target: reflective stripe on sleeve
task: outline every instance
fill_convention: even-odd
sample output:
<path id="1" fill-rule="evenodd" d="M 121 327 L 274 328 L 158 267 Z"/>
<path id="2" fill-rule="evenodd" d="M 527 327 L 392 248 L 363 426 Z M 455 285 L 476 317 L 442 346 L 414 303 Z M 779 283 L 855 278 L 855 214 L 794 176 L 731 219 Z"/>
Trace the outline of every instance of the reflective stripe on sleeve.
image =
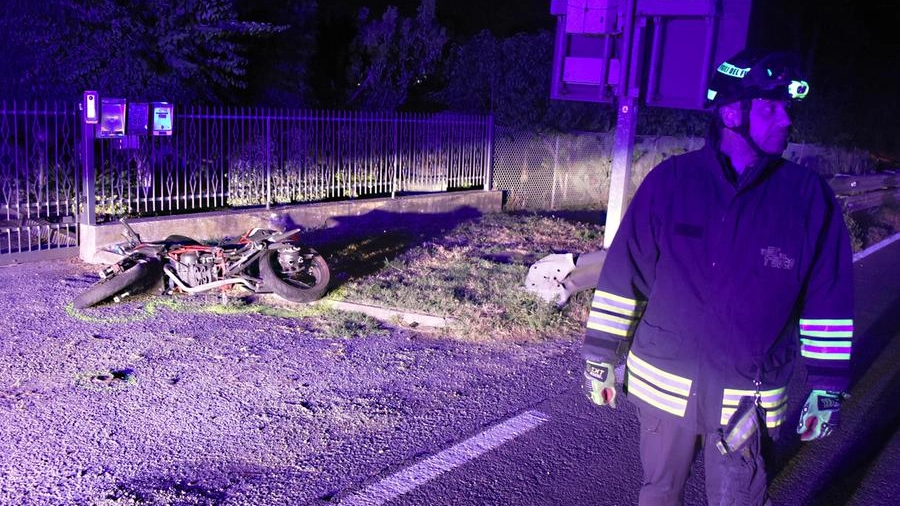
<path id="1" fill-rule="evenodd" d="M 627 363 L 628 371 L 628 393 L 651 405 L 674 415 L 683 417 L 685 414 L 692 381 L 674 374 L 662 370 L 639 358 L 633 352 L 628 355 Z"/>
<path id="2" fill-rule="evenodd" d="M 645 306 L 646 302 L 620 296 L 597 289 L 594 292 L 592 303 L 592 308 L 602 309 L 608 312 L 613 313 L 632 318 L 639 316 Z"/>
<path id="3" fill-rule="evenodd" d="M 595 290 L 587 323 L 587 327 L 591 329 L 609 333 L 627 338 L 631 338 L 646 302 L 615 295 L 601 290 Z"/>
<path id="4" fill-rule="evenodd" d="M 853 320 L 849 319 L 830 320 L 826 319 L 800 319 L 800 325 L 801 347 L 800 351 L 802 357 L 821 360 L 849 360 L 852 346 L 853 326 Z"/>
<path id="5" fill-rule="evenodd" d="M 817 337 L 844 337 L 842 338 L 852 337 L 853 327 L 853 319 L 799 319 L 801 335 Z"/>
<path id="6" fill-rule="evenodd" d="M 624 337 L 629 337 L 633 331 L 634 320 L 612 316 L 612 315 L 591 311 L 588 317 L 587 327 L 592 329 L 610 333 Z"/>
<path id="7" fill-rule="evenodd" d="M 801 355 L 804 357 L 823 360 L 850 360 L 851 342 L 841 343 L 830 343 L 826 346 L 817 345 L 807 340 L 801 339 Z"/>

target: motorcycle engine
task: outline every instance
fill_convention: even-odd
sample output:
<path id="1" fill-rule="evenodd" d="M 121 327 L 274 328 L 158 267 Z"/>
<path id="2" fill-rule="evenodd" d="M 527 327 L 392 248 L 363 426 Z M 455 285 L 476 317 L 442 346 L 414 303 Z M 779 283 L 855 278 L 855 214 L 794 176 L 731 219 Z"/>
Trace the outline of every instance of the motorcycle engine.
<path id="1" fill-rule="evenodd" d="M 175 265 L 177 275 L 185 284 L 194 287 L 211 282 L 216 279 L 215 272 L 215 258 L 211 255 L 194 252 L 189 252 L 181 255 Z"/>

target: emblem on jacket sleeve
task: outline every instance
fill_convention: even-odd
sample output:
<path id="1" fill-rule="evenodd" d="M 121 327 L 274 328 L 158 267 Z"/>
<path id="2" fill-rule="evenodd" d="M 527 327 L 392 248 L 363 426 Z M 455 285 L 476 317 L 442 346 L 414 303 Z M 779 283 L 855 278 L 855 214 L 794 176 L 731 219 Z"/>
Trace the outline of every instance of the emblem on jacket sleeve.
<path id="1" fill-rule="evenodd" d="M 759 250 L 763 258 L 763 265 L 766 267 L 789 270 L 794 268 L 796 261 L 785 254 L 779 247 L 770 246 Z"/>

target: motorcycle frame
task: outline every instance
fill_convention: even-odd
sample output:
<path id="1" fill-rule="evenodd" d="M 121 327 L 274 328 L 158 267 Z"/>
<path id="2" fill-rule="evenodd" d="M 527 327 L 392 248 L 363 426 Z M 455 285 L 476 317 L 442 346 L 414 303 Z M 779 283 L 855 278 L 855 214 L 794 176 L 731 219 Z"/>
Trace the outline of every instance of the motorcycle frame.
<path id="1" fill-rule="evenodd" d="M 237 244 L 241 246 L 232 249 L 223 246 L 185 245 L 179 248 L 167 249 L 165 241 L 144 243 L 138 234 L 130 225 L 125 218 L 119 220 L 127 231 L 122 234 L 126 237 L 131 254 L 127 258 L 116 263 L 117 270 L 123 270 L 123 264 L 134 261 L 134 256 L 151 256 L 164 257 L 171 262 L 179 262 L 180 255 L 191 252 L 211 253 L 225 268 L 221 274 L 223 278 L 193 287 L 180 278 L 171 265 L 164 264 L 162 269 L 164 274 L 179 289 L 190 295 L 234 285 L 242 285 L 257 293 L 262 292 L 262 279 L 242 272 L 261 257 L 269 249 L 269 245 L 276 246 L 271 249 L 279 249 L 278 244 L 299 233 L 299 228 L 279 233 L 267 229 L 253 228 L 241 237 Z M 265 234 L 260 238 L 253 238 L 260 233 Z"/>

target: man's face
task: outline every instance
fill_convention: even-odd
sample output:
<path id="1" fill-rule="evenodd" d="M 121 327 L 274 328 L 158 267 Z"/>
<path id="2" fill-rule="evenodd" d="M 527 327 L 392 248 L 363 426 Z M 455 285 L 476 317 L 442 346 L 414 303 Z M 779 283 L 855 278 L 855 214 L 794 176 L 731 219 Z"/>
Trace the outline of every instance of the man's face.
<path id="1" fill-rule="evenodd" d="M 751 100 L 751 108 L 749 112 L 749 131 L 751 139 L 766 153 L 770 155 L 781 155 L 786 148 L 791 124 L 792 124 L 789 113 L 791 104 L 789 100 L 758 99 Z"/>

